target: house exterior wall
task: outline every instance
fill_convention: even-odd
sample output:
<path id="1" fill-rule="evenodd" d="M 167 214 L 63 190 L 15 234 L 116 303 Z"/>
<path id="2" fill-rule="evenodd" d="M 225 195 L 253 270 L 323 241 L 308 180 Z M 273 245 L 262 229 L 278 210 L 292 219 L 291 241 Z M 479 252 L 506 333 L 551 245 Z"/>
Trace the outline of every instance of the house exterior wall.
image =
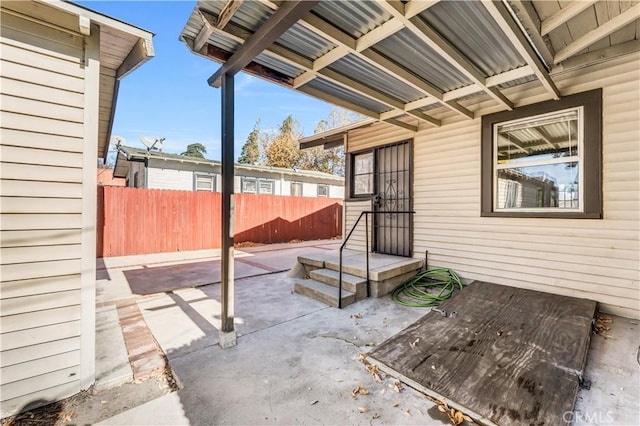
<path id="1" fill-rule="evenodd" d="M 194 176 L 192 171 L 188 170 L 179 170 L 167 168 L 147 168 L 147 189 L 163 189 L 184 190 L 193 191 L 193 182 Z"/>
<path id="2" fill-rule="evenodd" d="M 344 198 L 345 195 L 344 186 L 339 186 L 331 185 L 329 189 L 329 197 L 332 198 Z"/>
<path id="3" fill-rule="evenodd" d="M 138 170 L 139 176 L 139 187 L 145 187 L 149 189 L 194 190 L 194 175 L 198 173 L 213 174 L 215 178 L 215 185 L 216 191 L 221 192 L 221 173 L 219 165 L 200 164 L 189 162 L 165 161 L 161 159 L 149 159 L 149 167 L 145 168 L 143 162 L 130 162 L 130 167 L 127 179 L 129 187 L 134 187 L 134 173 Z M 329 198 L 344 198 L 344 189 L 342 185 L 335 185 L 335 182 L 327 181 L 326 179 L 303 175 L 297 176 L 288 175 L 283 173 L 258 170 L 247 170 L 236 167 L 234 179 L 234 193 L 242 193 L 242 178 L 269 180 L 273 182 L 273 195 L 291 196 L 291 182 L 298 182 L 303 184 L 303 197 L 317 197 L 318 184 L 329 184 Z M 146 170 L 146 187 L 144 180 L 140 181 L 143 177 Z"/>
<path id="4" fill-rule="evenodd" d="M 460 120 L 440 127 L 422 130 L 414 136 L 392 126 L 380 125 L 349 132 L 348 148 L 350 152 L 414 137 L 414 252 L 418 257 L 428 249 L 430 266 L 450 267 L 467 280 L 481 280 L 565 295 L 592 299 L 600 302 L 603 311 L 635 318 L 640 317 L 640 286 L 639 282 L 640 222 L 640 54 L 635 53 L 583 69 L 556 75 L 554 79 L 564 96 L 602 87 L 603 94 L 603 219 L 557 219 L 481 217 L 481 160 L 481 114 L 474 120 Z M 519 106 L 548 99 L 538 85 L 531 84 L 505 92 Z M 347 232 L 357 214 L 353 211 L 361 208 L 359 203 L 345 202 Z M 482 114 L 490 104 L 480 106 Z"/>
<path id="5" fill-rule="evenodd" d="M 345 228 L 343 234 L 346 237 L 353 227 L 362 211 L 368 211 L 372 210 L 372 205 L 371 201 L 353 201 L 345 200 L 344 205 L 344 218 Z M 366 227 L 365 218 L 363 217 L 360 221 L 350 237 L 345 247 L 348 249 L 357 250 L 364 250 L 366 243 Z M 369 243 L 371 248 L 371 238 L 373 230 L 373 225 L 370 221 L 369 226 Z"/>
<path id="6" fill-rule="evenodd" d="M 317 184 L 313 183 L 303 183 L 303 188 L 302 195 L 306 197 L 313 197 L 317 196 L 318 186 Z"/>
<path id="7" fill-rule="evenodd" d="M 2 369 L 1 397 L 3 418 L 30 403 L 40 400 L 54 401 L 76 393 L 92 384 L 94 379 L 95 305 L 95 231 L 96 175 L 99 75 L 99 28 L 94 28 L 83 53 L 83 38 L 7 13 L 3 10 L 0 36 L 2 69 L 0 88 L 1 103 L 0 156 L 2 162 L 0 194 L 2 198 L 0 228 L 1 241 L 0 272 L 1 333 L 0 354 Z"/>

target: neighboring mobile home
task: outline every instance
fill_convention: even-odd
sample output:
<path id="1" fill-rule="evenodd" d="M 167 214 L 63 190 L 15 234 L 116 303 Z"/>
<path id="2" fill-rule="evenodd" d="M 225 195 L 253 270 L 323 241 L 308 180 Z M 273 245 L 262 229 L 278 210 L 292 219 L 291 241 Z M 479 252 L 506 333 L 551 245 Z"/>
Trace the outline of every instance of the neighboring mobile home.
<path id="1" fill-rule="evenodd" d="M 1 270 L 1 417 L 67 397 L 91 386 L 95 377 L 95 335 L 97 158 L 106 156 L 119 81 L 153 55 L 152 33 L 68 2 L 3 1 L 1 5 L 0 54 L 1 63 L 1 188 Z"/>
<path id="2" fill-rule="evenodd" d="M 128 187 L 155 189 L 163 189 L 197 191 L 221 191 L 221 163 L 217 161 L 124 146 L 120 146 L 114 170 L 114 177 L 126 179 Z M 322 172 L 255 165 L 235 164 L 234 193 L 244 193 L 294 196 L 340 198 L 344 198 L 344 178 Z"/>
<path id="3" fill-rule="evenodd" d="M 244 2 L 230 18 L 223 1 L 199 1 L 184 29 L 181 38 L 192 52 L 225 64 L 208 80 L 213 87 L 230 84 L 230 76 L 239 69 L 371 117 L 365 122 L 302 139 L 301 147 L 346 145 L 346 235 L 362 211 L 378 210 L 371 233 L 375 252 L 422 258 L 428 250 L 428 265 L 450 267 L 467 280 L 480 280 L 596 300 L 604 311 L 629 317 L 640 318 L 640 18 L 640 4 L 633 1 L 564 2 L 536 1 L 455 2 L 451 1 L 282 3 Z M 363 229 L 358 228 L 349 247 L 364 249 Z M 274 43 L 261 43 L 268 35 Z"/>

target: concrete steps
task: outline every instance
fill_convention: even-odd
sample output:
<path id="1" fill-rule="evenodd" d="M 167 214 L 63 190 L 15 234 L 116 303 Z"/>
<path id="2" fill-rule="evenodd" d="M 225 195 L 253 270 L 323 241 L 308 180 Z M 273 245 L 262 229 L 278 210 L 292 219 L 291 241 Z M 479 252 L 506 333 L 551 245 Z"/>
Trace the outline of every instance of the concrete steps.
<path id="1" fill-rule="evenodd" d="M 343 272 L 342 277 L 343 289 L 356 294 L 356 301 L 366 297 L 366 278 L 362 278 L 349 274 Z M 309 275 L 312 279 L 332 286 L 338 288 L 339 286 L 339 272 L 337 271 L 325 268 L 322 268 L 311 271 Z"/>
<path id="2" fill-rule="evenodd" d="M 338 296 L 339 288 L 331 285 L 311 279 L 307 279 L 305 280 L 297 280 L 294 286 L 294 292 L 301 294 L 324 303 L 331 306 L 338 307 Z M 342 295 L 342 308 L 355 302 L 355 293 L 348 291 L 343 288 Z"/>
<path id="3" fill-rule="evenodd" d="M 292 269 L 289 276 L 298 279 L 294 286 L 294 291 L 308 296 L 333 306 L 337 306 L 337 300 L 339 277 L 339 255 L 336 251 L 335 252 L 317 253 L 298 257 L 296 266 Z M 370 294 L 374 297 L 380 297 L 389 293 L 403 281 L 415 275 L 423 266 L 423 260 L 371 253 L 369 259 Z M 367 297 L 367 284 L 366 255 L 362 252 L 350 250 L 345 250 L 343 257 L 342 270 L 343 294 L 342 307 Z"/>

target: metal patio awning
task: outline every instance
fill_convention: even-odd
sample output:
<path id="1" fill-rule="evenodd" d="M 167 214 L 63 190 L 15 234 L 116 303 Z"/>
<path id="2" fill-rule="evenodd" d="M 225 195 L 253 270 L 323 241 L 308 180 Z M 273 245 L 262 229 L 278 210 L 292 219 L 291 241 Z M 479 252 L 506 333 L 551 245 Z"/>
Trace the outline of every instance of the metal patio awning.
<path id="1" fill-rule="evenodd" d="M 215 61 L 224 63 L 266 25 L 287 25 L 274 42 L 255 54 L 243 71 L 379 120 L 413 130 L 421 126 L 435 126 L 459 116 L 473 119 L 479 103 L 489 101 L 501 109 L 513 109 L 513 102 L 502 92 L 507 88 L 534 81 L 545 88 L 549 99 L 559 98 L 561 94 L 551 78 L 555 69 L 564 69 L 638 50 L 640 6 L 637 2 L 579 0 L 560 6 L 559 2 L 539 0 L 481 1 L 321 1 L 295 23 L 274 23 L 271 19 L 280 9 L 291 2 L 261 0 L 243 1 L 199 1 L 180 35 L 191 51 Z"/>

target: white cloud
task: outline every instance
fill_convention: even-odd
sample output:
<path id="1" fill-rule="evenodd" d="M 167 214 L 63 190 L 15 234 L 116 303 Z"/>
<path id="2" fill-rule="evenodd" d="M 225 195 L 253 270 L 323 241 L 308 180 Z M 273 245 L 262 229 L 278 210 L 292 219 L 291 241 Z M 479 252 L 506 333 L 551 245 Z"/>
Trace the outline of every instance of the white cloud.
<path id="1" fill-rule="evenodd" d="M 236 75 L 236 79 L 234 88 L 236 93 L 242 92 L 243 91 L 248 87 L 253 84 L 255 79 L 251 76 L 245 73 L 241 73 Z"/>

